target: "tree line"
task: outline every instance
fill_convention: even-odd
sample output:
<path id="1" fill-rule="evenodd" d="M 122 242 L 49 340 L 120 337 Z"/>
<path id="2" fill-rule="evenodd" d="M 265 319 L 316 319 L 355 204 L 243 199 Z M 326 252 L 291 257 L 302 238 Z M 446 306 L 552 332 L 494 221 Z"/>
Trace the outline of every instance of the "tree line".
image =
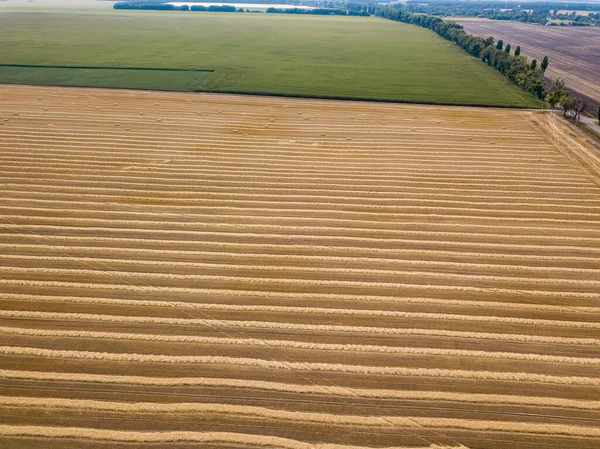
<path id="1" fill-rule="evenodd" d="M 549 63 L 548 57 L 546 55 L 540 64 L 535 59 L 530 62 L 521 53 L 520 46 L 517 46 L 513 53 L 510 44 L 505 46 L 502 40 L 495 41 L 492 36 L 485 38 L 471 35 L 466 33 L 461 25 L 441 18 L 422 14 L 413 14 L 409 12 L 389 7 L 383 7 L 376 10 L 376 15 L 383 18 L 419 26 L 430 29 L 446 39 L 456 43 L 471 55 L 478 58 L 501 73 L 524 90 L 533 93 L 538 99 L 546 101 L 553 107 L 559 106 L 564 110 L 564 115 L 571 114 L 575 120 L 578 120 L 585 107 L 583 101 L 572 94 L 564 85 L 564 81 L 557 79 L 547 87 L 544 75 Z"/>
<path id="2" fill-rule="evenodd" d="M 497 70 L 523 89 L 534 94 L 538 98 L 543 100 L 546 94 L 544 78 L 544 74 L 549 62 L 547 56 L 539 67 L 536 61 L 528 62 L 526 57 L 520 54 L 520 47 L 516 48 L 512 55 L 510 45 L 504 46 L 503 41 L 498 41 L 494 46 L 494 37 L 484 38 L 467 34 L 461 25 L 454 22 L 446 21 L 438 17 L 420 14 L 416 14 L 388 7 L 377 9 L 377 16 L 393 20 L 416 25 L 432 30 L 447 40 L 453 41 L 474 57 L 480 58 L 486 63 Z"/>
<path id="3" fill-rule="evenodd" d="M 119 2 L 114 4 L 113 9 L 120 9 L 150 10 L 167 11 L 197 11 L 220 12 L 244 12 L 240 9 L 238 10 L 235 6 L 229 5 L 212 5 L 207 7 L 200 5 L 194 5 L 190 7 L 186 5 L 177 6 L 170 4 L 164 2 L 168 0 L 160 0 L 152 1 L 145 0 L 141 1 Z"/>
<path id="4" fill-rule="evenodd" d="M 184 5 L 176 6 L 165 2 L 170 0 L 134 0 L 126 2 L 119 2 L 114 4 L 114 9 L 156 10 L 165 11 L 197 11 L 220 12 L 251 12 L 242 8 L 237 8 L 232 5 L 212 5 L 207 7 L 200 5 Z M 270 7 L 266 9 L 265 13 L 290 14 L 321 15 L 356 16 L 370 16 L 371 12 L 375 12 L 375 7 L 371 5 L 353 3 L 347 5 L 343 8 L 280 8 Z M 244 3 L 239 4 L 235 2 L 239 6 L 244 6 Z"/>
<path id="5" fill-rule="evenodd" d="M 369 16 L 370 14 L 365 11 L 360 11 L 340 9 L 336 9 L 314 8 L 310 9 L 304 8 L 286 8 L 286 9 L 270 7 L 271 8 L 267 8 L 266 13 L 289 14 L 321 15 L 355 16 Z"/>
<path id="6" fill-rule="evenodd" d="M 555 26 L 600 26 L 600 13 L 590 13 L 587 15 L 582 15 L 578 14 L 574 11 L 570 12 L 562 12 L 555 10 L 551 12 L 549 17 L 554 20 L 561 22 L 558 24 L 554 22 L 550 23 L 550 25 Z"/>
<path id="7" fill-rule="evenodd" d="M 116 9 L 125 9 L 148 10 L 189 10 L 189 7 L 187 5 L 178 7 L 164 2 L 167 0 L 151 0 L 137 1 L 133 0 L 135 1 L 123 2 L 114 3 L 113 8 Z"/>

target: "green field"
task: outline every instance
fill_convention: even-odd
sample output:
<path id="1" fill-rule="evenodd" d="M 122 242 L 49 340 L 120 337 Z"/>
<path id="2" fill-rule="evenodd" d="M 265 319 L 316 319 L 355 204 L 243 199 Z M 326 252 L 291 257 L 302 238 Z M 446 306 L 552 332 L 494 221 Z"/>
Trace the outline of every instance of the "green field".
<path id="1" fill-rule="evenodd" d="M 3 83 L 14 84 L 20 84 L 43 85 L 50 84 L 62 86 L 96 86 L 112 88 L 131 88 L 157 90 L 191 91 L 200 88 L 213 73 L 212 71 L 148 69 L 139 69 L 131 68 L 125 69 L 82 67 L 30 66 L 13 66 L 0 64 L 0 79 Z"/>
<path id="2" fill-rule="evenodd" d="M 366 99 L 409 102 L 522 107 L 539 107 L 540 103 L 532 96 L 515 87 L 495 71 L 431 31 L 414 26 L 373 18 L 293 16 L 286 15 L 173 12 L 95 12 L 1 12 L 0 18 L 0 82 L 9 83 L 162 89 L 168 90 L 228 92 L 318 97 Z M 123 68 L 185 69 L 199 72 L 117 71 Z M 5 67 L 9 64 L 51 66 L 55 68 L 25 67 Z M 78 69 L 60 68 L 56 66 L 72 66 Z"/>

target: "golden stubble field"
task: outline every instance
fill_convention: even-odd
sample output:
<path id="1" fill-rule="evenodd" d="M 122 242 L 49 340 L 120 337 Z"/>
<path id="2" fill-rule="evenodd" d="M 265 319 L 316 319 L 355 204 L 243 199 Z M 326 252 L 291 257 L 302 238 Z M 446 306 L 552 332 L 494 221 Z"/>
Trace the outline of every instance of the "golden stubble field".
<path id="1" fill-rule="evenodd" d="M 597 448 L 600 444 L 600 190 L 596 156 L 575 139 L 557 118 L 541 112 L 284 99 L 236 96 L 0 86 L 0 446 L 14 448 L 242 448 L 337 449 L 351 447 L 547 448 Z"/>

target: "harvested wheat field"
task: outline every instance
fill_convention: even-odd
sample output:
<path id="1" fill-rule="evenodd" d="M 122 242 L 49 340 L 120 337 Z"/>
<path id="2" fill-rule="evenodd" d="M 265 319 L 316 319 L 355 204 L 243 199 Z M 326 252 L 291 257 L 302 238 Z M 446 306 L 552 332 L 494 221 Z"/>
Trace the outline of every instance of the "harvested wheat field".
<path id="1" fill-rule="evenodd" d="M 598 448 L 600 443 L 600 166 L 598 158 L 567 132 L 558 118 L 542 112 L 268 98 L 221 95 L 3 86 L 0 90 L 1 201 L 0 206 L 0 446 L 12 448 L 269 448 L 304 449 L 381 448 Z"/>

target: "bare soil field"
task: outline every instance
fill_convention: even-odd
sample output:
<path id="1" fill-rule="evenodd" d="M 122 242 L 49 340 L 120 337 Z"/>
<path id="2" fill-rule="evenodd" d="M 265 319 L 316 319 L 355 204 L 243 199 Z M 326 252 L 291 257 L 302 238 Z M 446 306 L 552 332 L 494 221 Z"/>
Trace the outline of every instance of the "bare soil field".
<path id="1" fill-rule="evenodd" d="M 14 448 L 253 448 L 327 449 L 360 448 L 598 448 L 600 435 L 600 159 L 551 114 L 535 111 L 302 100 L 226 95 L 0 86 L 0 417 L 0 446 Z"/>
<path id="2" fill-rule="evenodd" d="M 547 72 L 547 77 L 551 79 L 558 77 L 563 78 L 569 88 L 586 97 L 588 107 L 587 113 L 595 116 L 600 100 L 600 50 L 598 46 L 600 39 L 600 27 L 552 27 L 508 21 L 474 20 L 463 18 L 455 18 L 454 20 L 464 26 L 466 31 L 475 35 L 486 36 L 492 35 L 497 39 L 502 39 L 505 43 L 510 43 L 513 49 L 519 44 L 524 55 L 530 59 L 537 59 L 539 64 L 546 54 L 550 62 Z"/>

